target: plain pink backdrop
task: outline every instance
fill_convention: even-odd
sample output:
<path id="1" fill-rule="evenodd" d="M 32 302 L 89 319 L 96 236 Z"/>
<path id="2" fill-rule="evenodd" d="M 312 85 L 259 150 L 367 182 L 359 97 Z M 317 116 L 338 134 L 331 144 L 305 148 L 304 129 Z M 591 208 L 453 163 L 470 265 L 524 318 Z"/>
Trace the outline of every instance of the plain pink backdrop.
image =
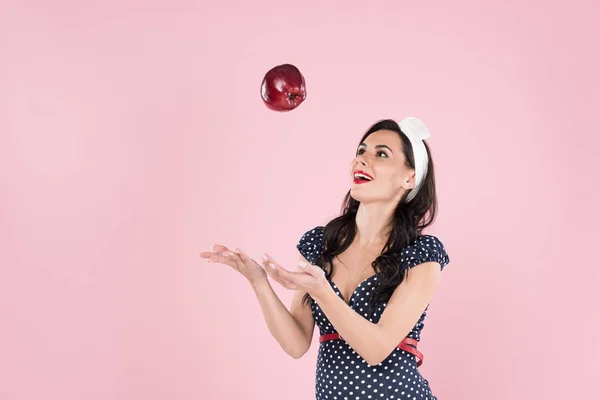
<path id="1" fill-rule="evenodd" d="M 598 395 L 600 367 L 600 281 L 598 249 L 599 95 L 598 1 L 395 1 L 381 2 L 185 1 L 7 1 L 0 5 L 0 400 L 313 399 L 317 341 L 300 361 L 288 357 L 269 334 L 250 286 L 228 267 L 201 261 L 197 254 L 215 242 L 244 249 L 256 258 L 265 251 L 293 269 L 298 238 L 307 230 L 336 216 L 349 184 L 347 169 L 362 133 L 377 119 L 419 116 L 430 126 L 441 210 L 432 232 L 443 241 L 452 259 L 428 314 L 421 347 L 427 360 L 421 370 L 439 399 L 587 399 Z M 265 71 L 283 62 L 298 65 L 307 80 L 308 100 L 292 113 L 273 113 L 260 102 L 259 87 Z M 275 285 L 287 305 L 292 293 Z"/>

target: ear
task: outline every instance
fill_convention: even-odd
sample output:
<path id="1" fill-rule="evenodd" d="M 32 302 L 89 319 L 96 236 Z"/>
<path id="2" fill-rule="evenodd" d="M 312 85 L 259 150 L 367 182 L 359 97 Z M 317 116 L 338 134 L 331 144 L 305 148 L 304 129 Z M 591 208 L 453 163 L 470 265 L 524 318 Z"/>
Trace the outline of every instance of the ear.
<path id="1" fill-rule="evenodd" d="M 408 177 L 404 181 L 402 186 L 407 190 L 414 189 L 414 188 L 416 184 L 416 175 L 414 170 L 411 170 L 409 173 Z"/>

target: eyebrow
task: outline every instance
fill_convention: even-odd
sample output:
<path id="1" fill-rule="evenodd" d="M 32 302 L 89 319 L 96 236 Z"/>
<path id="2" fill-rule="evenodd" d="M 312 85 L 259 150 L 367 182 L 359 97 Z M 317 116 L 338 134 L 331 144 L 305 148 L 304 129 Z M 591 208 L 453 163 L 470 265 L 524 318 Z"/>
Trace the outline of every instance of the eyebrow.
<path id="1" fill-rule="evenodd" d="M 375 149 L 384 148 L 388 150 L 392 153 L 393 153 L 392 149 L 387 146 L 387 145 L 380 144 L 375 146 Z M 362 143 L 358 146 L 361 147 L 369 147 L 364 143 Z"/>

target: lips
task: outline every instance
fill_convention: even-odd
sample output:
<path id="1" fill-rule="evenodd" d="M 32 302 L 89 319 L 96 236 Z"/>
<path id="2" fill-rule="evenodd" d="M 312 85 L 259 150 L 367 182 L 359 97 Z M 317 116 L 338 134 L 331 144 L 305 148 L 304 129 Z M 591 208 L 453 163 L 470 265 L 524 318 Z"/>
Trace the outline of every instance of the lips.
<path id="1" fill-rule="evenodd" d="M 357 184 L 362 184 L 370 182 L 374 179 L 371 175 L 365 172 L 360 170 L 356 170 L 353 175 L 354 177 L 354 183 Z"/>

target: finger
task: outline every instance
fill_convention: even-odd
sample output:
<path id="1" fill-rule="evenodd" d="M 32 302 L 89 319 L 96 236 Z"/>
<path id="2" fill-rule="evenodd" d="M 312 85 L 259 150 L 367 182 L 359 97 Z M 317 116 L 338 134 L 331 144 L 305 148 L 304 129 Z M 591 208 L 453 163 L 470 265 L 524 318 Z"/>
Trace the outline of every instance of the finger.
<path id="1" fill-rule="evenodd" d="M 296 272 L 290 271 L 286 269 L 275 263 L 270 262 L 269 265 L 273 265 L 274 270 L 281 278 L 286 280 L 288 281 L 295 282 L 299 279 L 306 278 L 307 274 L 303 271 Z"/>
<path id="2" fill-rule="evenodd" d="M 213 252 L 208 252 L 204 251 L 206 252 L 202 252 L 199 254 L 201 258 L 209 259 L 208 260 L 209 262 L 213 262 L 213 260 L 217 257 L 222 256 L 222 254 L 221 253 Z"/>
<path id="3" fill-rule="evenodd" d="M 306 285 L 305 279 L 310 277 L 309 275 L 302 273 L 296 273 L 288 271 L 286 269 L 275 263 L 269 263 L 273 275 L 280 281 L 284 283 L 287 287 L 295 289 L 300 289 Z"/>
<path id="4" fill-rule="evenodd" d="M 243 263 L 238 254 L 232 251 L 228 250 L 228 251 L 223 252 L 223 256 L 228 258 L 227 259 L 234 264 L 236 269 L 241 272 L 241 268 L 243 268 Z"/>
<path id="5" fill-rule="evenodd" d="M 212 262 L 216 258 L 223 255 L 222 253 L 218 252 L 210 251 L 212 252 L 204 251 L 199 254 L 201 258 L 209 259 L 208 261 Z"/>
<path id="6" fill-rule="evenodd" d="M 264 253 L 261 256 L 263 269 L 268 273 L 269 277 L 270 276 L 279 283 L 284 286 L 287 284 L 282 281 L 280 276 L 276 273 L 276 265 L 272 259 L 268 254 Z"/>
<path id="7" fill-rule="evenodd" d="M 236 248 L 235 252 L 239 257 L 241 261 L 245 264 L 249 266 L 251 264 L 255 264 L 259 266 L 261 266 L 260 265 L 245 253 L 242 249 Z"/>
<path id="8" fill-rule="evenodd" d="M 271 278 L 283 286 L 287 289 L 296 290 L 300 287 L 294 282 L 288 280 L 283 277 L 278 271 L 278 266 L 274 263 L 268 263 L 267 261 L 265 269 Z"/>
<path id="9" fill-rule="evenodd" d="M 226 247 L 221 245 L 216 244 L 212 244 L 210 248 L 210 251 L 204 251 L 200 253 L 200 257 L 203 258 L 209 258 L 215 255 L 221 254 L 230 250 Z"/>
<path id="10" fill-rule="evenodd" d="M 235 259 L 236 258 L 232 257 L 230 252 L 218 253 L 212 252 L 214 253 L 210 253 L 211 255 L 208 259 L 209 264 L 210 263 L 218 263 L 227 265 L 233 268 L 237 271 L 239 272 L 239 268 L 238 263 Z"/>
<path id="11" fill-rule="evenodd" d="M 274 262 L 274 261 L 271 257 L 271 256 L 266 253 L 262 253 L 264 254 L 261 254 L 261 258 L 264 266 L 265 265 L 266 267 L 266 263 L 270 262 Z"/>
<path id="12" fill-rule="evenodd" d="M 264 269 L 268 270 L 273 271 L 281 270 L 286 271 L 286 270 L 273 260 L 273 258 L 266 253 L 263 253 L 261 256 Z M 277 276 L 281 277 L 281 274 Z"/>
<path id="13" fill-rule="evenodd" d="M 268 274 L 279 282 L 279 277 L 274 275 L 275 269 L 273 265 L 269 265 L 273 262 L 271 258 L 268 254 L 264 253 L 262 255 L 261 253 L 262 266 L 267 272 Z"/>
<path id="14" fill-rule="evenodd" d="M 230 249 L 229 249 L 225 246 L 217 244 L 213 244 L 212 246 L 211 244 L 211 250 L 217 252 L 221 252 L 221 253 L 226 251 L 230 251 Z"/>
<path id="15" fill-rule="evenodd" d="M 268 275 L 269 276 L 274 280 L 280 284 L 285 287 L 286 283 L 282 281 L 280 277 L 276 274 L 275 268 L 267 263 L 263 263 L 264 265 L 263 269 L 264 268 Z"/>
<path id="16" fill-rule="evenodd" d="M 240 248 L 236 248 L 233 253 L 233 257 L 238 261 L 238 265 L 242 273 L 246 272 L 251 271 L 256 267 L 260 268 L 260 265 L 251 258 Z"/>
<path id="17" fill-rule="evenodd" d="M 320 276 L 324 275 L 324 270 L 318 266 L 304 262 L 305 261 L 300 261 L 298 265 L 299 266 L 299 270 L 308 274 L 315 278 L 319 278 Z"/>
<path id="18" fill-rule="evenodd" d="M 298 272 L 302 272 L 306 271 L 306 267 L 309 265 L 304 261 L 299 261 L 298 264 Z"/>

